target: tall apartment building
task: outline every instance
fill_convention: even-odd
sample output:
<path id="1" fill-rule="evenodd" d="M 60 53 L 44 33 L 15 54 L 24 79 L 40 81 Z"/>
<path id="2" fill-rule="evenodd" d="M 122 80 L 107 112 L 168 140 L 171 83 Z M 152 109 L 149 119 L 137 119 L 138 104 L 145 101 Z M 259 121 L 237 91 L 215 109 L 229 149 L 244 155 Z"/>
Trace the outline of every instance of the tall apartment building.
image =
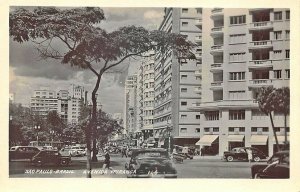
<path id="1" fill-rule="evenodd" d="M 203 39 L 203 67 L 202 102 L 194 105 L 196 109 L 200 111 L 200 139 L 197 144 L 202 146 L 211 154 L 222 155 L 225 150 L 229 150 L 238 146 L 252 146 L 260 149 L 269 155 L 273 154 L 275 149 L 274 145 L 275 143 L 271 124 L 268 116 L 264 115 L 259 109 L 256 100 L 259 88 L 267 86 L 272 86 L 276 88 L 285 86 L 289 86 L 290 72 L 290 13 L 289 9 L 274 8 L 252 9 L 228 9 L 216 8 L 214 9 L 204 9 L 203 13 L 203 17 L 207 18 L 202 34 L 207 38 Z M 284 128 L 283 114 L 274 113 L 274 122 L 279 140 L 279 144 L 283 144 L 284 138 Z"/>
<path id="2" fill-rule="evenodd" d="M 78 119 L 80 115 L 80 110 L 84 102 L 84 87 L 71 85 L 68 90 L 59 90 L 56 95 L 56 92 L 52 90 L 46 89 L 35 90 L 30 104 L 31 110 L 36 114 L 45 117 L 47 116 L 48 112 L 53 110 L 57 111 L 66 124 L 74 124 L 78 123 Z"/>
<path id="3" fill-rule="evenodd" d="M 154 82 L 154 92 L 155 96 L 154 109 L 154 138 L 161 138 L 163 134 L 166 134 L 166 130 L 172 127 L 170 134 L 173 136 L 175 144 L 182 145 L 193 145 L 199 140 L 200 122 L 200 117 L 199 113 L 190 109 L 194 103 L 201 101 L 201 69 L 202 45 L 201 39 L 202 39 L 202 8 L 166 8 L 164 18 L 158 30 L 185 35 L 189 41 L 198 42 L 198 47 L 194 50 L 197 60 L 183 60 L 179 61 L 174 55 L 171 50 L 163 54 L 158 52 L 155 57 L 154 71 L 155 75 Z"/>
<path id="4" fill-rule="evenodd" d="M 155 52 L 153 51 L 149 51 L 144 55 L 145 57 L 141 62 L 140 67 L 138 73 L 138 79 L 137 77 L 138 84 L 137 89 L 138 87 L 138 106 L 137 110 L 138 116 L 138 127 L 142 134 L 141 134 L 139 138 L 143 141 L 147 140 L 149 137 L 153 137 L 154 125 L 153 127 L 154 111 L 154 62 Z"/>
<path id="5" fill-rule="evenodd" d="M 56 96 L 56 92 L 52 90 L 50 90 L 46 88 L 42 88 L 38 90 L 34 90 L 33 96 L 31 97 L 30 104 L 30 108 L 33 113 L 40 116 L 45 117 L 47 116 L 48 112 L 53 110 L 57 111 L 58 107 L 58 100 Z"/>
<path id="6" fill-rule="evenodd" d="M 138 109 L 137 107 L 138 103 L 137 98 L 137 74 L 133 74 L 135 75 L 128 76 L 125 83 L 125 100 L 124 119 L 125 117 L 124 125 L 126 132 L 128 135 L 132 135 L 137 131 L 138 121 L 137 117 L 138 117 L 137 113 Z"/>

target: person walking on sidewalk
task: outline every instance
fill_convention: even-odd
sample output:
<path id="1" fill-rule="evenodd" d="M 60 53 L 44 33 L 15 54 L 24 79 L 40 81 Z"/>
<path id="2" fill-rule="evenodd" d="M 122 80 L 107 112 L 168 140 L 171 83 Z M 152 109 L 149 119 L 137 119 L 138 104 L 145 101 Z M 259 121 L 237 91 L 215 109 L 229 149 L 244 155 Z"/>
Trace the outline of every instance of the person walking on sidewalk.
<path id="1" fill-rule="evenodd" d="M 246 150 L 248 157 L 249 163 L 251 163 L 253 157 L 252 152 L 252 150 L 250 149 L 246 149 Z"/>
<path id="2" fill-rule="evenodd" d="M 104 163 L 102 168 L 103 170 L 103 175 L 106 168 L 107 169 L 112 170 L 112 171 L 115 175 L 115 172 L 110 165 L 111 161 L 110 163 L 110 156 L 108 152 L 108 150 L 105 151 L 105 156 Z"/>

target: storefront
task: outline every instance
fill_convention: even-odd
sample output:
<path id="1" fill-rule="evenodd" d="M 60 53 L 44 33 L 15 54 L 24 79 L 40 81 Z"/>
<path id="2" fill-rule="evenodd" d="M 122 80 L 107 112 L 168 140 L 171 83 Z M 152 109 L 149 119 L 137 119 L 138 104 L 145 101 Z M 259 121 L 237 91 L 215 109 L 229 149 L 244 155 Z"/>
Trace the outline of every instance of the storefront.
<path id="1" fill-rule="evenodd" d="M 251 147 L 257 148 L 258 149 L 267 155 L 269 154 L 268 145 L 268 135 L 251 135 L 250 142 Z"/>
<path id="2" fill-rule="evenodd" d="M 218 155 L 219 153 L 219 135 L 203 135 L 200 139 L 195 145 L 196 145 L 200 146 L 200 150 L 202 147 L 202 155 Z"/>
<path id="3" fill-rule="evenodd" d="M 227 139 L 228 143 L 228 149 L 229 151 L 233 149 L 234 148 L 239 147 L 243 147 L 245 146 L 245 142 L 244 140 L 245 136 L 243 135 L 228 135 Z"/>

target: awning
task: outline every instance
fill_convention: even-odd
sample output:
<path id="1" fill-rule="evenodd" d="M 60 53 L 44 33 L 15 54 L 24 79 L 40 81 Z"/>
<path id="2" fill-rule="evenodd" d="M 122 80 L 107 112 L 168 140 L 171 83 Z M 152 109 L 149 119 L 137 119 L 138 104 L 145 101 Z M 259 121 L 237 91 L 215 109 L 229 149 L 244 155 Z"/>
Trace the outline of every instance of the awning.
<path id="1" fill-rule="evenodd" d="M 233 142 L 243 142 L 244 138 L 244 135 L 228 135 L 227 140 Z"/>
<path id="2" fill-rule="evenodd" d="M 220 136 L 218 135 L 205 135 L 201 137 L 200 140 L 194 145 L 198 145 L 211 146 L 211 144 Z"/>
<path id="3" fill-rule="evenodd" d="M 284 144 L 285 140 L 285 136 L 277 136 L 278 142 L 278 144 Z M 276 144 L 275 137 L 273 137 L 273 143 Z M 287 136 L 287 140 L 289 143 L 289 136 Z"/>
<path id="4" fill-rule="evenodd" d="M 267 145 L 268 136 L 266 135 L 252 135 L 250 139 L 250 144 L 253 145 Z"/>

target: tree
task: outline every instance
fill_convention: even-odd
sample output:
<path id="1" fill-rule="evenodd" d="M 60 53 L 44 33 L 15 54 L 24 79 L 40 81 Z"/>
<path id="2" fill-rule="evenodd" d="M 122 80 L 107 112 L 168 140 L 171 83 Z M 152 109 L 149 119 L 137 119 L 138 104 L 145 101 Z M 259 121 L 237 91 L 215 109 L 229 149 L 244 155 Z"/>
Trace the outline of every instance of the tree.
<path id="1" fill-rule="evenodd" d="M 93 143 L 94 155 L 96 148 L 96 137 L 97 107 L 96 94 L 100 85 L 102 75 L 106 72 L 110 71 L 127 59 L 134 56 L 143 56 L 143 53 L 153 50 L 162 54 L 170 50 L 179 58 L 195 58 L 191 52 L 195 45 L 187 40 L 185 36 L 177 34 L 158 31 L 149 31 L 141 27 L 130 26 L 121 28 L 113 32 L 109 33 L 97 26 L 105 17 L 102 9 L 93 7 L 69 9 L 62 10 L 51 7 L 39 7 L 31 11 L 24 9 L 18 9 L 10 13 L 9 20 L 9 25 L 10 35 L 14 41 L 21 43 L 27 41 L 33 42 L 36 46 L 40 54 L 41 58 L 48 59 L 48 58 L 59 59 L 63 64 L 67 64 L 91 71 L 97 79 L 92 94 L 92 117 L 86 132 L 87 150 L 87 161 L 88 177 L 91 177 L 90 173 L 91 167 L 91 141 L 93 138 Z M 97 160 L 95 155 L 92 160 Z M 59 41 L 60 46 L 56 46 Z"/>
<path id="2" fill-rule="evenodd" d="M 275 111 L 278 112 L 282 113 L 284 114 L 284 118 L 285 136 L 285 143 L 284 141 L 285 149 L 289 148 L 288 147 L 287 132 L 287 115 L 289 114 L 290 108 L 290 89 L 287 87 L 283 87 L 276 90 L 276 96 L 275 100 L 276 100 L 278 105 L 276 106 Z"/>
<path id="3" fill-rule="evenodd" d="M 258 102 L 260 110 L 269 116 L 271 123 L 273 132 L 275 139 L 277 150 L 278 151 L 280 151 L 278 140 L 275 128 L 273 119 L 272 114 L 276 109 L 278 106 L 278 96 L 275 88 L 274 88 L 270 86 L 268 87 L 262 87 L 259 92 L 258 98 Z"/>
<path id="4" fill-rule="evenodd" d="M 49 111 L 46 118 L 48 131 L 54 131 L 58 133 L 62 133 L 62 131 L 65 126 L 64 122 L 63 121 L 57 112 L 58 111 Z"/>

